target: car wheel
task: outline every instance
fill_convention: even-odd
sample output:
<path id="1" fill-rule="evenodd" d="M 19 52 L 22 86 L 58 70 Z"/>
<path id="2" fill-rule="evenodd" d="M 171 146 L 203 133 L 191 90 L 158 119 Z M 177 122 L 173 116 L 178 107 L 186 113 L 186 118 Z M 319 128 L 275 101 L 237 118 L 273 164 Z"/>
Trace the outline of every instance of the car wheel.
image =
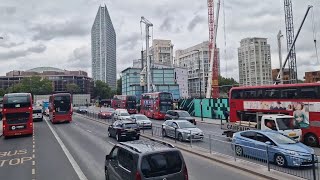
<path id="1" fill-rule="evenodd" d="M 108 170 L 106 168 L 105 171 L 105 180 L 109 180 Z"/>
<path id="2" fill-rule="evenodd" d="M 166 131 L 163 129 L 162 131 L 162 135 L 163 137 L 167 137 Z"/>
<path id="3" fill-rule="evenodd" d="M 116 139 L 119 143 L 121 141 L 121 137 L 120 139 L 118 132 L 116 135 Z"/>
<path id="4" fill-rule="evenodd" d="M 318 146 L 319 142 L 318 144 L 318 140 L 316 136 L 312 134 L 307 134 L 304 138 L 304 142 L 306 145 L 311 146 L 313 147 Z"/>
<path id="5" fill-rule="evenodd" d="M 183 138 L 181 133 L 179 133 L 178 136 L 178 140 L 181 142 L 183 142 Z"/>
<path id="6" fill-rule="evenodd" d="M 281 167 L 282 167 L 286 166 L 287 162 L 285 157 L 284 156 L 280 154 L 276 154 L 274 158 L 274 161 L 276 164 L 277 165 Z"/>
<path id="7" fill-rule="evenodd" d="M 243 156 L 243 148 L 240 146 L 235 146 L 235 152 L 237 156 Z"/>

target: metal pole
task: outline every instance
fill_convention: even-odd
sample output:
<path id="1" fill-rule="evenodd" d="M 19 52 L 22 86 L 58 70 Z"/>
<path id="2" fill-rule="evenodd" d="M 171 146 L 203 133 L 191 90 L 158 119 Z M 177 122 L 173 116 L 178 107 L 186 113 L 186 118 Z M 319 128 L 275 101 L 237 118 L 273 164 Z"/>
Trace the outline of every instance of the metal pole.
<path id="1" fill-rule="evenodd" d="M 161 131 L 162 139 L 164 139 L 164 136 L 163 131 L 164 133 L 163 124 L 162 126 Z"/>
<path id="2" fill-rule="evenodd" d="M 203 117 L 202 102 L 202 86 L 201 88 L 202 84 L 201 86 L 201 80 L 202 80 L 200 76 L 201 75 L 200 70 L 200 66 L 201 68 L 200 63 L 200 52 L 198 49 L 198 62 L 199 74 L 199 78 L 200 92 L 200 107 L 201 117 L 201 121 L 203 121 Z M 208 86 L 207 88 L 209 88 Z"/>
<path id="3" fill-rule="evenodd" d="M 280 71 L 280 84 L 283 84 L 283 71 L 281 67 L 282 63 L 282 59 L 281 44 L 281 37 L 283 37 L 282 33 L 281 35 L 281 30 L 280 30 L 277 36 L 278 42 L 279 59 Z"/>
<path id="4" fill-rule="evenodd" d="M 313 179 L 316 180 L 317 179 L 316 177 L 316 173 L 315 160 L 315 156 L 314 158 L 315 154 L 312 154 L 312 165 L 313 175 Z"/>
<path id="5" fill-rule="evenodd" d="M 232 144 L 234 145 L 234 161 L 236 161 L 236 144 Z"/>
<path id="6" fill-rule="evenodd" d="M 210 145 L 209 143 L 210 149 L 210 154 L 212 154 L 212 149 L 211 138 L 211 134 L 209 134 L 209 141 Z"/>
<path id="7" fill-rule="evenodd" d="M 192 133 L 190 129 L 190 147 L 192 147 Z"/>
<path id="8" fill-rule="evenodd" d="M 175 144 L 176 142 L 176 137 L 177 139 L 176 132 L 177 128 L 175 128 Z"/>
<path id="9" fill-rule="evenodd" d="M 269 158 L 269 152 L 268 148 L 269 150 L 269 145 L 267 145 L 266 148 L 266 154 L 267 158 L 266 156 L 267 161 L 267 165 L 268 171 L 270 171 L 270 167 Z"/>

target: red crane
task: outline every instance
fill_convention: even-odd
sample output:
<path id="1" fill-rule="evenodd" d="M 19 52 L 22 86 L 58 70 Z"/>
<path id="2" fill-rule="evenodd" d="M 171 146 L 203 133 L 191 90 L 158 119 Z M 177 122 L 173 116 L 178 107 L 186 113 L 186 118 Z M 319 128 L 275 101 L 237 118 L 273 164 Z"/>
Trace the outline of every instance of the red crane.
<path id="1" fill-rule="evenodd" d="M 219 92 L 218 77 L 219 79 L 218 66 L 218 60 L 216 44 L 216 37 L 217 33 L 218 21 L 220 5 L 220 0 L 218 0 L 217 17 L 216 21 L 215 23 L 214 16 L 214 0 L 208 0 L 208 16 L 209 36 L 209 56 L 211 68 L 212 68 L 210 73 L 209 71 L 208 83 L 206 97 L 208 98 L 212 97 L 213 98 L 218 98 L 220 97 Z"/>

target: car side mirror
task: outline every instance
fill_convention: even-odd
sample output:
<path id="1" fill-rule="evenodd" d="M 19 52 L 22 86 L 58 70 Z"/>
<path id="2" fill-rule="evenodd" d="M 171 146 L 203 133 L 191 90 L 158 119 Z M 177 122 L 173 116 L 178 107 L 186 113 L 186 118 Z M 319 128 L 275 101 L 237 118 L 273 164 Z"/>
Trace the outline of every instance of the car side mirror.
<path id="1" fill-rule="evenodd" d="M 110 155 L 106 155 L 105 160 L 110 160 L 110 158 L 111 160 Z"/>
<path id="2" fill-rule="evenodd" d="M 273 144 L 269 141 L 266 141 L 265 144 L 269 146 Z"/>

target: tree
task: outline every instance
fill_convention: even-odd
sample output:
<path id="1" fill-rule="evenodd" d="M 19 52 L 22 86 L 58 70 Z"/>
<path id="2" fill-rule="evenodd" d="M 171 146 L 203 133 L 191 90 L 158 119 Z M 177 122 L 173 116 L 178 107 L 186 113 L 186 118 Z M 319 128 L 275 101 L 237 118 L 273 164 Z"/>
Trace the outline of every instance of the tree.
<path id="1" fill-rule="evenodd" d="M 3 97 L 6 92 L 4 89 L 0 88 L 0 98 L 2 95 Z"/>
<path id="2" fill-rule="evenodd" d="M 112 92 L 111 88 L 107 85 L 109 84 L 103 82 L 99 80 L 98 79 L 95 83 L 95 86 L 93 91 L 94 97 L 100 97 L 102 99 L 107 99 L 112 98 L 113 94 L 112 96 Z"/>
<path id="3" fill-rule="evenodd" d="M 227 94 L 232 87 L 234 86 L 238 86 L 238 82 L 236 81 L 232 78 L 227 78 L 220 76 L 219 77 L 219 86 L 221 86 L 220 89 L 220 93 L 221 97 L 227 97 Z"/>
<path id="4" fill-rule="evenodd" d="M 121 78 L 117 80 L 117 88 L 116 93 L 117 95 L 121 95 L 122 93 L 122 77 L 119 77 Z"/>
<path id="5" fill-rule="evenodd" d="M 30 77 L 22 79 L 20 83 L 12 85 L 12 86 L 7 89 L 8 94 L 9 93 L 16 92 L 26 92 L 39 95 L 48 94 L 52 93 L 53 91 L 53 85 L 51 81 L 45 78 L 41 78 L 40 76 L 32 76 L 34 77 Z"/>
<path id="6" fill-rule="evenodd" d="M 80 88 L 77 84 L 73 83 L 70 83 L 72 84 L 67 84 L 66 86 L 66 90 L 72 94 L 77 93 L 78 93 L 82 90 Z"/>

